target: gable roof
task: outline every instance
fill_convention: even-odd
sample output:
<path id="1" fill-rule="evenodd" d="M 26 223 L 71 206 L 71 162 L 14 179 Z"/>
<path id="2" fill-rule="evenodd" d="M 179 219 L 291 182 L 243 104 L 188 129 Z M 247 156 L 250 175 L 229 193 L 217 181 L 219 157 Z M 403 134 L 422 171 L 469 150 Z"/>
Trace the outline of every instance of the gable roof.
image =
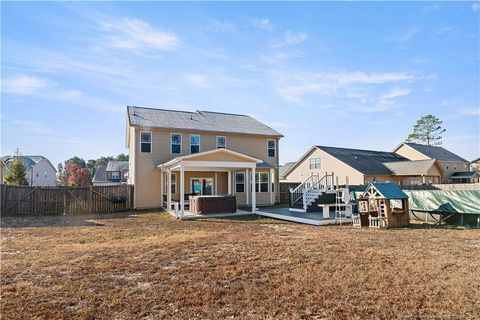
<path id="1" fill-rule="evenodd" d="M 290 168 L 294 166 L 296 162 L 290 162 L 286 163 L 282 166 L 279 169 L 279 175 L 280 179 L 285 178 L 285 174 L 290 170 Z"/>
<path id="2" fill-rule="evenodd" d="M 442 147 L 436 146 L 431 146 L 413 143 L 408 143 L 402 143 L 410 147 L 428 157 L 432 159 L 447 161 L 451 161 L 470 162 L 463 158 L 447 150 Z M 402 145 L 401 143 L 394 151 L 398 150 L 398 148 Z"/>
<path id="3" fill-rule="evenodd" d="M 95 171 L 95 172 L 92 182 L 98 183 L 99 182 L 108 182 L 107 178 L 106 167 L 107 166 L 102 165 L 98 165 Z"/>
<path id="4" fill-rule="evenodd" d="M 108 163 L 105 170 L 108 171 L 120 171 L 124 169 L 126 167 L 128 167 L 128 161 L 112 160 L 108 162 Z"/>
<path id="5" fill-rule="evenodd" d="M 197 153 L 177 157 L 157 166 L 157 167 L 161 168 L 170 166 L 184 160 L 189 160 L 208 155 L 220 153 L 224 153 L 232 156 L 244 159 L 248 162 L 252 162 L 256 164 L 256 166 L 262 167 L 265 162 L 259 159 L 228 149 L 220 148 L 222 149 L 215 149 Z"/>
<path id="6" fill-rule="evenodd" d="M 392 162 L 388 162 L 384 163 L 387 168 L 392 171 L 394 175 L 424 175 L 428 174 L 429 170 L 436 164 L 437 160 L 433 159 L 429 159 L 425 160 L 401 161 Z M 443 170 L 439 164 L 437 167 L 442 174 Z"/>
<path id="7" fill-rule="evenodd" d="M 49 160 L 45 157 L 40 155 L 31 156 L 25 155 L 21 155 L 23 156 L 19 156 L 22 162 L 27 169 L 27 170 L 31 170 L 33 166 L 34 166 L 38 163 L 43 160 L 47 161 L 50 166 L 51 166 L 56 173 L 56 169 Z M 2 160 L 5 164 L 5 165 L 9 165 L 16 157 L 17 156 L 4 156 L 3 155 Z"/>
<path id="8" fill-rule="evenodd" d="M 245 134 L 273 136 L 276 137 L 284 137 L 280 133 L 257 120 L 247 115 L 222 113 L 206 111 L 197 111 L 193 112 L 173 110 L 147 108 L 143 107 L 128 106 L 127 111 L 129 124 L 133 126 L 157 128 L 174 129 L 193 130 L 219 132 Z"/>
<path id="9" fill-rule="evenodd" d="M 364 195 L 368 193 L 372 189 L 378 192 L 383 198 L 388 199 L 408 199 L 408 195 L 402 191 L 400 187 L 393 183 L 371 183 L 367 188 L 364 193 Z"/>
<path id="10" fill-rule="evenodd" d="M 393 152 L 377 151 L 357 149 L 344 148 L 321 146 L 315 146 L 319 149 L 324 151 L 348 165 L 358 171 L 364 174 L 392 174 L 393 172 L 386 166 L 383 164 L 386 162 L 407 161 L 407 159 Z"/>

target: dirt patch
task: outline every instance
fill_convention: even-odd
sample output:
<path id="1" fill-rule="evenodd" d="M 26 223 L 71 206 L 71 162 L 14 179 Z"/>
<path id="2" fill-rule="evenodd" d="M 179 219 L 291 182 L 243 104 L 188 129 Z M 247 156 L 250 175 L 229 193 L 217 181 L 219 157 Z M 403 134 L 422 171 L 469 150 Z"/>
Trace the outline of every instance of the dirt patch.
<path id="1" fill-rule="evenodd" d="M 72 225 L 53 222 L 56 227 L 38 225 L 17 227 L 5 227 L 2 220 L 1 249 L 1 314 L 6 319 L 42 318 L 55 319 L 65 318 L 80 319 L 184 318 L 195 319 L 246 318 L 278 319 L 287 318 L 363 319 L 368 318 L 415 318 L 474 319 L 480 314 L 480 289 L 478 278 L 480 230 L 411 229 L 391 230 L 360 230 L 349 227 L 317 227 L 288 223 L 272 224 L 271 220 L 256 219 L 245 222 L 216 219 L 212 221 L 177 221 L 163 214 L 144 214 L 134 217 L 127 214 L 120 216 L 83 218 L 96 225 Z"/>

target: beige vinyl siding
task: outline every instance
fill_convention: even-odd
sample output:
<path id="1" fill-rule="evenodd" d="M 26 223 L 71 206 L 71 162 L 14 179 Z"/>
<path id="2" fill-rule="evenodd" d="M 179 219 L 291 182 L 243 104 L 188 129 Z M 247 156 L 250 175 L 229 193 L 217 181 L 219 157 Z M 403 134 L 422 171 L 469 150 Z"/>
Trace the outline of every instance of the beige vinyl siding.
<path id="1" fill-rule="evenodd" d="M 200 134 L 200 148 L 201 152 L 216 149 L 216 136 L 225 136 L 227 149 L 257 158 L 266 162 L 275 167 L 278 165 L 278 138 L 276 145 L 276 152 L 275 157 L 268 157 L 267 142 L 271 137 L 264 136 L 234 135 L 222 133 L 191 131 L 156 129 L 151 129 L 130 127 L 130 139 L 129 150 L 130 156 L 129 171 L 129 183 L 135 184 L 135 207 L 142 208 L 157 207 L 161 207 L 161 200 L 160 171 L 157 166 L 179 156 L 190 154 L 190 145 L 189 134 Z M 152 153 L 140 153 L 140 131 L 148 131 L 152 132 Z M 182 134 L 182 154 L 171 154 L 170 137 L 171 133 L 177 133 Z M 227 174 L 219 172 L 218 174 L 217 188 L 224 193 L 228 192 L 227 183 Z M 257 193 L 257 205 L 263 205 L 270 204 L 270 193 L 263 194 Z M 276 190 L 279 191 L 278 182 L 278 170 L 275 169 Z M 189 178 L 185 186 L 185 192 L 188 193 L 191 189 Z M 237 202 L 240 206 L 246 202 L 239 197 L 238 196 Z M 218 158 L 210 159 L 207 155 L 204 160 L 214 160 L 218 161 Z M 232 173 L 232 184 L 234 180 L 234 176 Z M 190 176 L 187 171 L 185 177 Z M 193 176 L 199 172 L 192 172 Z M 172 198 L 178 200 L 177 195 Z M 176 189 L 179 191 L 179 184 Z M 279 197 L 275 196 L 274 201 Z M 251 194 L 249 198 L 251 202 Z"/>
<path id="2" fill-rule="evenodd" d="M 438 161 L 442 168 L 444 172 L 444 177 L 443 175 L 442 181 L 443 183 L 447 183 L 451 182 L 451 176 L 456 172 L 462 172 L 469 171 L 469 165 L 467 162 L 455 161 L 450 161 L 438 160 Z"/>
<path id="3" fill-rule="evenodd" d="M 330 173 L 334 173 L 335 177 L 338 177 L 339 184 L 346 184 L 347 180 L 346 177 L 348 177 L 348 181 L 350 185 L 363 184 L 363 174 L 322 150 L 314 148 L 308 156 L 303 159 L 300 163 L 296 165 L 294 169 L 287 174 L 286 180 L 290 182 L 304 182 L 311 174 L 323 176 L 326 172 Z M 320 158 L 320 169 L 310 169 L 310 158 Z"/>
<path id="4" fill-rule="evenodd" d="M 394 151 L 396 153 L 410 160 L 426 160 L 431 159 L 413 148 L 405 144 L 402 144 L 398 149 Z"/>

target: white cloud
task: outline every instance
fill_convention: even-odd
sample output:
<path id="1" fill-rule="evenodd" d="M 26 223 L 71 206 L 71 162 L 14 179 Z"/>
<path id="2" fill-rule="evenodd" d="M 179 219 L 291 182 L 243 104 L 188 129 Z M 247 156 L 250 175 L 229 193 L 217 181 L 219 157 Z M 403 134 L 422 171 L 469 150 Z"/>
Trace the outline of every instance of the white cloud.
<path id="1" fill-rule="evenodd" d="M 480 3 L 474 3 L 473 5 L 472 3 L 471 9 L 476 12 L 480 11 Z"/>
<path id="2" fill-rule="evenodd" d="M 166 51 L 171 51 L 176 49 L 180 45 L 180 40 L 178 36 L 172 33 L 152 28 L 148 23 L 138 19 L 123 18 L 119 20 L 105 20 L 99 21 L 101 26 L 104 31 L 111 34 L 108 38 L 108 44 L 113 47 L 123 49 L 135 50 L 140 52 L 146 49 L 154 49 Z"/>
<path id="3" fill-rule="evenodd" d="M 272 44 L 272 48 L 279 48 L 287 46 L 293 46 L 299 44 L 303 42 L 307 39 L 307 35 L 305 32 L 301 32 L 297 33 L 290 31 L 286 31 L 284 34 L 282 39 L 277 41 Z"/>
<path id="4" fill-rule="evenodd" d="M 25 75 L 21 75 L 14 78 L 6 79 L 2 81 L 2 92 L 15 95 L 28 95 L 43 99 L 55 101 L 67 102 L 71 104 L 92 109 L 97 109 L 118 112 L 124 112 L 123 105 L 117 105 L 102 99 L 90 96 L 79 90 L 63 89 L 58 84 L 47 79 L 43 79 Z"/>
<path id="5" fill-rule="evenodd" d="M 337 94 L 340 90 L 349 89 L 353 86 L 360 85 L 372 85 L 397 82 L 409 82 L 417 80 L 418 76 L 412 74 L 400 72 L 396 73 L 380 73 L 352 72 L 342 72 L 338 73 L 332 72 L 320 72 L 320 73 L 283 71 L 272 76 L 280 78 L 280 82 L 277 88 L 277 92 L 286 100 L 292 102 L 301 102 L 302 96 L 314 94 L 314 95 L 329 96 Z M 395 92 L 389 94 L 409 94 L 405 92 L 406 89 L 399 89 Z"/>
<path id="6" fill-rule="evenodd" d="M 212 84 L 208 76 L 207 76 L 203 74 L 197 74 L 189 73 L 184 76 L 185 80 L 191 85 L 202 88 L 211 88 Z"/>
<path id="7" fill-rule="evenodd" d="M 480 107 L 464 107 L 466 108 L 462 108 L 458 109 L 458 114 L 461 116 L 480 116 Z"/>
<path id="8" fill-rule="evenodd" d="M 380 95 L 379 100 L 382 101 L 390 100 L 398 97 L 407 95 L 411 93 L 411 91 L 410 89 L 398 88 L 394 88 L 388 92 L 384 93 L 385 94 Z"/>
<path id="9" fill-rule="evenodd" d="M 411 40 L 419 31 L 417 28 L 411 28 L 398 33 L 396 33 L 391 35 L 386 38 L 385 37 L 385 41 L 390 42 L 407 42 Z"/>
<path id="10" fill-rule="evenodd" d="M 274 26 L 269 19 L 265 18 L 256 18 L 258 19 L 254 19 L 251 21 L 251 25 L 256 28 L 261 30 L 272 31 L 274 27 Z"/>
<path id="11" fill-rule="evenodd" d="M 236 29 L 235 25 L 231 22 L 228 21 L 212 20 L 204 29 L 208 31 L 215 32 L 231 32 L 235 30 Z"/>
<path id="12" fill-rule="evenodd" d="M 36 93 L 40 90 L 48 86 L 50 82 L 45 79 L 31 76 L 21 75 L 14 78 L 8 78 L 2 80 L 2 92 L 6 93 L 22 95 L 30 95 Z"/>

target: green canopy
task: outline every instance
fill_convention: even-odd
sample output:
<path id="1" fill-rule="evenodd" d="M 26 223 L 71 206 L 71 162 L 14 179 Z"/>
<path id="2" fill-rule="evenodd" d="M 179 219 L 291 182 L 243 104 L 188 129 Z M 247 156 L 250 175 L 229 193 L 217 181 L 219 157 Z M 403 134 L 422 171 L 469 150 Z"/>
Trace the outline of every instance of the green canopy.
<path id="1" fill-rule="evenodd" d="M 424 211 L 440 213 L 458 213 L 480 215 L 480 190 L 403 190 L 409 197 L 409 204 L 410 210 L 419 211 Z"/>

